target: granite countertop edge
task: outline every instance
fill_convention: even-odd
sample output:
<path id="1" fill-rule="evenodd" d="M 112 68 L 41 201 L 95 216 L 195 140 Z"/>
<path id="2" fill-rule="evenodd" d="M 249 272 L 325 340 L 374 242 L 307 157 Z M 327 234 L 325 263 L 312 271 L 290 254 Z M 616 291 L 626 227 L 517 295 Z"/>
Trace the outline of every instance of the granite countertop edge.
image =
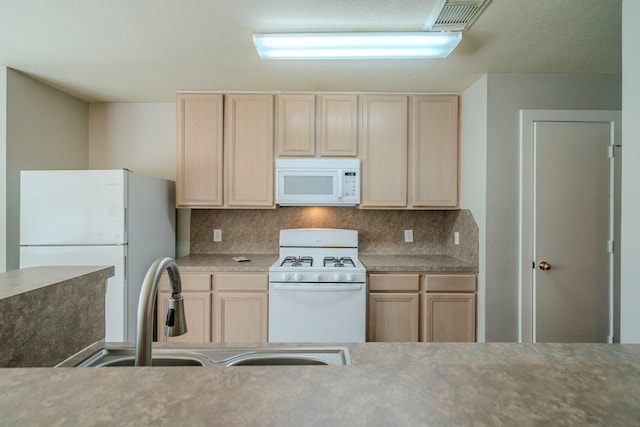
<path id="1" fill-rule="evenodd" d="M 0 274 L 0 300 L 30 293 L 45 288 L 75 281 L 92 281 L 105 280 L 114 275 L 114 266 L 41 266 L 39 267 L 29 267 L 21 269 L 13 270 Z"/>
<path id="2" fill-rule="evenodd" d="M 450 256 L 437 254 L 430 255 L 378 254 L 360 254 L 359 258 L 369 272 L 463 272 L 478 273 L 478 266 Z M 177 259 L 176 263 L 181 271 L 201 271 L 208 272 L 227 271 L 250 272 L 267 272 L 269 268 L 278 258 L 278 254 L 192 254 Z M 237 262 L 232 259 L 236 256 L 243 256 L 251 260 L 247 262 Z"/>

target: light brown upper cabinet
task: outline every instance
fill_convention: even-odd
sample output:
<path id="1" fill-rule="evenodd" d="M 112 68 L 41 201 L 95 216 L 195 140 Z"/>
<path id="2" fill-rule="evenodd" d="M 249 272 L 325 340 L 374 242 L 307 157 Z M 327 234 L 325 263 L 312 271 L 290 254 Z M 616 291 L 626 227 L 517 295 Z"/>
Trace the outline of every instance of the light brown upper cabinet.
<path id="1" fill-rule="evenodd" d="M 458 96 L 452 95 L 422 95 L 411 97 L 411 110 L 409 127 L 410 131 L 409 143 L 410 147 L 409 183 L 410 195 L 409 205 L 416 208 L 429 207 L 456 207 L 458 202 Z"/>
<path id="2" fill-rule="evenodd" d="M 230 94 L 225 96 L 224 139 L 225 163 L 225 205 L 234 208 L 275 208 L 274 199 L 273 146 L 273 95 L 267 94 Z"/>
<path id="3" fill-rule="evenodd" d="M 458 206 L 459 100 L 458 95 L 421 95 L 316 93 L 245 93 L 241 94 L 179 93 L 177 99 L 177 207 L 204 208 L 275 208 L 273 163 L 274 151 L 281 157 L 360 157 L 362 161 L 361 209 L 450 209 Z"/>
<path id="4" fill-rule="evenodd" d="M 220 207 L 223 203 L 223 94 L 197 94 L 185 93 L 177 95 L 177 159 L 176 200 L 178 207 Z"/>
<path id="5" fill-rule="evenodd" d="M 354 94 L 323 94 L 318 96 L 318 101 L 320 113 L 317 127 L 320 156 L 327 157 L 353 157 L 358 155 L 358 96 Z"/>
<path id="6" fill-rule="evenodd" d="M 407 123 L 408 97 L 401 95 L 362 95 L 361 100 L 361 115 L 360 124 L 362 167 L 361 208 L 403 208 L 407 206 Z"/>
<path id="7" fill-rule="evenodd" d="M 358 152 L 358 96 L 354 94 L 277 94 L 276 99 L 276 110 L 275 133 L 277 152 L 278 157 L 312 157 L 316 156 L 325 157 L 356 157 Z"/>
<path id="8" fill-rule="evenodd" d="M 315 119 L 316 113 L 315 106 L 316 104 L 315 95 L 311 94 L 280 94 L 276 96 L 276 120 L 275 124 L 276 140 L 276 145 L 279 156 L 313 157 L 315 153 Z"/>
<path id="9" fill-rule="evenodd" d="M 177 98 L 177 157 L 176 198 L 178 207 L 203 208 L 274 208 L 273 147 L 273 94 L 252 94 L 178 93 Z"/>

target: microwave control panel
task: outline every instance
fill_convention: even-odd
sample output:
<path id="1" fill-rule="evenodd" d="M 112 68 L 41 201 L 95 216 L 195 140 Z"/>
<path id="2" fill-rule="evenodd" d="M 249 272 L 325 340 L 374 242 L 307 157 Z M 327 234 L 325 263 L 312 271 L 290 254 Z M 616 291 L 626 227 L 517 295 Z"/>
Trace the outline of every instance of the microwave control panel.
<path id="1" fill-rule="evenodd" d="M 353 197 L 357 196 L 357 185 L 358 175 L 356 171 L 344 171 L 343 182 L 343 189 L 345 197 Z"/>

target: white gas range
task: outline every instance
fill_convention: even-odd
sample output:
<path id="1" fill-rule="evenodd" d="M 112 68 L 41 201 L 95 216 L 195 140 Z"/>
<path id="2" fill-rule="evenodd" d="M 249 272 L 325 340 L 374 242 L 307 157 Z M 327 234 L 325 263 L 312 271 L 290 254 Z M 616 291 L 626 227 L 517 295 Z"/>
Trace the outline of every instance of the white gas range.
<path id="1" fill-rule="evenodd" d="M 269 342 L 365 342 L 366 306 L 366 269 L 358 258 L 358 232 L 354 230 L 309 228 L 289 229 L 280 231 L 280 248 L 279 259 L 269 268 Z"/>

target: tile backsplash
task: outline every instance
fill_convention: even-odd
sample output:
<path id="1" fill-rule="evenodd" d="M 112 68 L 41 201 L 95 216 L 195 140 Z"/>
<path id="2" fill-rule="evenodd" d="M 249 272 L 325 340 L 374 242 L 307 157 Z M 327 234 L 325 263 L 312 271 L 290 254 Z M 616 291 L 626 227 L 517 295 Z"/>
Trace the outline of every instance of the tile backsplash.
<path id="1" fill-rule="evenodd" d="M 412 210 L 363 210 L 351 207 L 281 207 L 271 210 L 191 210 L 191 254 L 273 254 L 278 253 L 279 229 L 304 227 L 357 229 L 359 233 L 359 250 L 361 254 L 439 254 L 448 255 L 474 264 L 478 264 L 478 228 L 469 210 L 424 211 Z M 213 242 L 213 229 L 222 229 L 222 242 Z M 404 230 L 413 230 L 413 243 L 404 243 Z M 459 245 L 454 244 L 454 231 L 459 233 Z"/>

